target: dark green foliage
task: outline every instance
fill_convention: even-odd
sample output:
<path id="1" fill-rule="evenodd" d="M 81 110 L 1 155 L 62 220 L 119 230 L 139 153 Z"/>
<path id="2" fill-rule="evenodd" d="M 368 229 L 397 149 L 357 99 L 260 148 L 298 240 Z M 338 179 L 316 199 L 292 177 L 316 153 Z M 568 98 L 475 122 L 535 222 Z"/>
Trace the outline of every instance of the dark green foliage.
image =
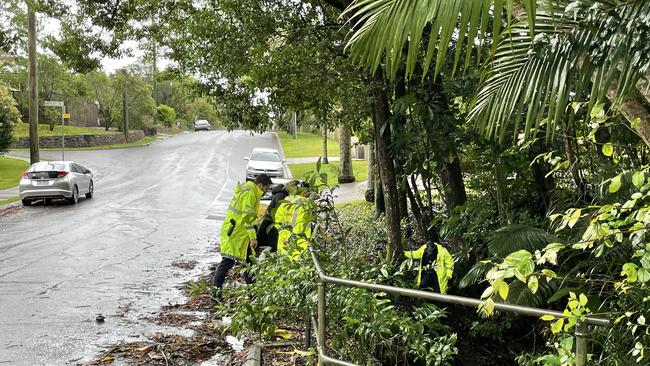
<path id="1" fill-rule="evenodd" d="M 546 232 L 545 230 L 521 224 L 513 224 L 499 228 L 493 232 L 488 243 L 488 251 L 493 255 L 502 258 L 513 252 L 521 249 L 525 249 L 532 252 L 541 249 L 548 244 L 558 240 L 556 237 Z"/>

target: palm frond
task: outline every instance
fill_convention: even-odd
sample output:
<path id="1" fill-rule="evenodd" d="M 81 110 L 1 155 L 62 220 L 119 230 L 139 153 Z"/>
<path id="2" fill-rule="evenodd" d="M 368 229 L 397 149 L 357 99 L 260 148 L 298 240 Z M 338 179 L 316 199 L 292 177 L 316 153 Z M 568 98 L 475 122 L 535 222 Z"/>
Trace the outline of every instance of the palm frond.
<path id="1" fill-rule="evenodd" d="M 480 261 L 476 263 L 472 267 L 459 282 L 459 288 L 465 288 L 471 285 L 477 284 L 484 280 L 488 272 L 494 265 L 487 261 Z"/>
<path id="2" fill-rule="evenodd" d="M 640 0 L 623 3 L 599 0 L 581 3 L 549 2 L 548 7 L 540 7 L 535 19 L 529 17 L 503 33 L 474 102 L 470 117 L 486 137 L 503 140 L 507 131 L 512 131 L 516 135 L 523 131 L 526 137 L 546 121 L 546 137 L 550 138 L 563 117 L 572 98 L 586 98 L 578 101 L 588 100 L 588 113 L 595 104 L 609 95 L 615 103 L 621 103 L 650 66 L 650 47 L 645 40 L 650 36 L 650 3 Z M 529 23 L 535 21 L 536 36 L 531 35 Z"/>
<path id="3" fill-rule="evenodd" d="M 394 80 L 398 71 L 406 63 L 406 77 L 413 74 L 420 55 L 421 48 L 426 49 L 424 59 L 424 75 L 428 72 L 435 55 L 435 74 L 439 72 L 451 44 L 455 42 L 456 50 L 453 65 L 457 65 L 463 53 L 461 49 L 466 48 L 466 65 L 470 64 L 472 50 L 476 48 L 477 59 L 480 64 L 481 56 L 480 47 L 488 43 L 488 34 L 491 33 L 494 44 L 500 37 L 503 27 L 502 13 L 506 13 L 507 23 L 512 19 L 513 0 L 357 0 L 341 16 L 349 17 L 353 30 L 347 45 L 353 60 L 369 69 L 374 73 L 384 60 L 386 72 Z M 528 14 L 535 14 L 536 0 L 525 0 L 524 5 Z M 535 22 L 531 22 L 529 33 L 534 33 Z M 405 62 L 403 53 L 406 45 L 407 49 Z M 488 29 L 491 22 L 493 27 Z"/>
<path id="4" fill-rule="evenodd" d="M 523 249 L 532 252 L 541 249 L 550 243 L 557 241 L 556 237 L 539 228 L 532 227 L 527 225 L 518 224 L 514 224 L 501 227 L 493 233 L 488 243 L 488 249 L 491 254 L 500 258 L 504 258 L 511 253 Z"/>
<path id="5" fill-rule="evenodd" d="M 545 279 L 540 279 L 537 290 L 533 295 L 526 284 L 520 281 L 516 280 L 509 284 L 509 289 L 510 289 L 507 302 L 515 305 L 535 307 L 547 307 L 548 299 L 552 297 L 555 294 L 559 287 L 559 281 L 552 280 L 547 282 Z"/>

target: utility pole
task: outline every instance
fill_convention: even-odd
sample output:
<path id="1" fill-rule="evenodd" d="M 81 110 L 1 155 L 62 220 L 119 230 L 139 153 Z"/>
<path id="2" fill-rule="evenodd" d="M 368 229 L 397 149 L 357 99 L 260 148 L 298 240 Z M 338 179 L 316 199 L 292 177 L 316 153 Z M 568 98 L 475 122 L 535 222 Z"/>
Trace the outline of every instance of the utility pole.
<path id="1" fill-rule="evenodd" d="M 29 88 L 29 126 L 30 148 L 30 162 L 33 164 L 40 161 L 39 150 L 38 125 L 38 86 L 37 63 L 36 32 L 36 16 L 33 8 L 33 4 L 29 0 L 28 5 L 28 50 L 29 66 L 28 70 Z"/>
<path id="2" fill-rule="evenodd" d="M 128 103 L 127 98 L 128 94 L 127 89 L 127 74 L 125 70 L 124 72 L 124 76 L 123 99 L 123 131 L 125 138 L 127 144 L 129 141 L 129 135 L 128 114 Z"/>
<path id="3" fill-rule="evenodd" d="M 297 139 L 298 138 L 297 121 L 297 113 L 294 111 L 292 114 L 292 125 L 293 139 Z"/>
<path id="4" fill-rule="evenodd" d="M 157 111 L 158 103 L 157 82 L 156 78 L 157 72 L 157 44 L 154 38 L 153 45 L 153 96 L 154 102 L 153 121 L 153 125 L 156 126 L 157 124 Z"/>

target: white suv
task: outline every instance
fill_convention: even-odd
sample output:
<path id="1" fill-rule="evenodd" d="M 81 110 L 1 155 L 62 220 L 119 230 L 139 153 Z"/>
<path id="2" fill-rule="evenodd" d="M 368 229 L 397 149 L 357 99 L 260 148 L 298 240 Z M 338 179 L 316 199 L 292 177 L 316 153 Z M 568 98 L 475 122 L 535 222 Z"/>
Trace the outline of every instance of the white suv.
<path id="1" fill-rule="evenodd" d="M 275 149 L 259 148 L 254 148 L 250 156 L 245 158 L 248 162 L 246 168 L 246 180 L 254 180 L 259 175 L 264 173 L 265 174 L 272 178 L 285 178 L 285 166 L 286 160 L 282 159 L 279 152 Z"/>

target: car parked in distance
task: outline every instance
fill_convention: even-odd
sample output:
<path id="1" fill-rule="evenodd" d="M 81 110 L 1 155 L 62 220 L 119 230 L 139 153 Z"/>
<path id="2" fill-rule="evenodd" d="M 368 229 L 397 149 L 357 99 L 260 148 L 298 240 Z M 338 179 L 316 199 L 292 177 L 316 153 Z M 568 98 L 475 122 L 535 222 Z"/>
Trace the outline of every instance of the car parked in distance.
<path id="1" fill-rule="evenodd" d="M 39 162 L 32 165 L 23 173 L 19 185 L 19 195 L 24 206 L 30 206 L 34 200 L 44 200 L 46 203 L 53 199 L 64 199 L 73 204 L 77 203 L 80 194 L 84 194 L 86 198 L 92 198 L 94 194 L 94 189 L 93 174 L 89 169 L 78 163 L 67 161 L 52 161 L 50 162 Z"/>
<path id="2" fill-rule="evenodd" d="M 211 129 L 211 126 L 207 120 L 198 120 L 194 122 L 194 130 L 197 131 L 203 130 L 208 131 L 212 130 Z"/>
<path id="3" fill-rule="evenodd" d="M 243 158 L 248 161 L 246 168 L 246 181 L 254 180 L 254 179 L 261 174 L 266 174 L 272 178 L 285 178 L 285 166 L 286 160 L 282 159 L 278 150 L 265 148 L 255 148 L 249 157 Z"/>

